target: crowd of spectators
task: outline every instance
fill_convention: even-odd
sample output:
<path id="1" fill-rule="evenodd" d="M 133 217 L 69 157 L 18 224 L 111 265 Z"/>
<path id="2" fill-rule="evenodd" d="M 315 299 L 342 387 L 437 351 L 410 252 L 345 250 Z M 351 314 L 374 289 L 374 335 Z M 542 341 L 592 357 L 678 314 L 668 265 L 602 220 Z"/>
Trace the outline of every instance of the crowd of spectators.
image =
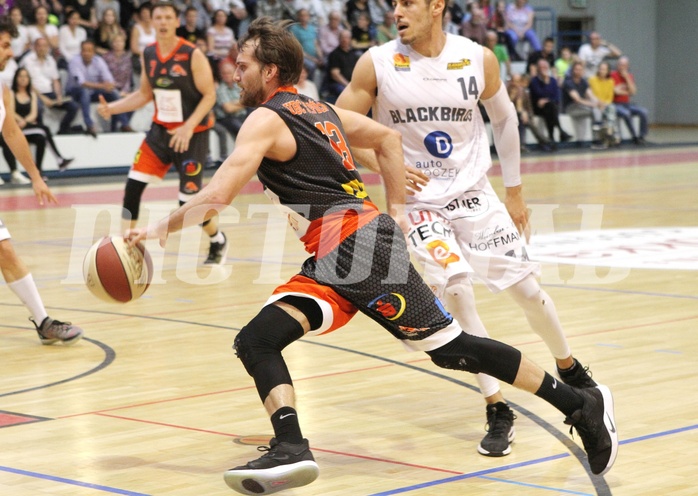
<path id="1" fill-rule="evenodd" d="M 576 54 L 568 47 L 562 47 L 557 56 L 555 39 L 547 38 L 541 43 L 535 29 L 535 12 L 526 0 L 472 1 L 448 0 L 444 24 L 445 31 L 467 37 L 491 49 L 500 61 L 524 129 L 531 128 L 535 115 L 544 120 L 548 135 L 534 134 L 544 149 L 554 149 L 556 141 L 567 141 L 572 137 L 560 127 L 558 114 L 570 109 L 576 118 L 590 117 L 595 137 L 610 145 L 617 143 L 616 116 L 627 125 L 636 143 L 643 143 L 647 130 L 647 111 L 631 102 L 637 88 L 628 63 L 618 48 L 593 31 Z M 37 123 L 41 124 L 43 111 L 48 107 L 62 112 L 58 134 L 85 133 L 95 136 L 102 131 L 92 120 L 89 106 L 102 95 L 109 101 L 134 90 L 140 75 L 140 56 L 145 46 L 155 41 L 155 30 L 150 19 L 150 3 L 137 0 L 34 0 L 27 2 L 5 0 L 3 6 L 20 33 L 12 45 L 15 58 L 0 75 L 0 80 L 10 88 L 18 68 L 26 68 L 30 86 L 38 98 Z M 371 47 L 388 42 L 398 36 L 389 0 L 173 0 L 181 13 L 181 24 L 177 34 L 204 50 L 212 65 L 219 92 L 214 112 L 220 124 L 215 128 L 220 138 L 222 155 L 226 154 L 225 131 L 234 137 L 246 114 L 236 100 L 238 94 L 233 79 L 237 49 L 236 41 L 256 16 L 296 20 L 291 30 L 303 47 L 306 65 L 298 91 L 333 102 L 348 83 L 359 56 Z M 129 114 L 115 119 L 108 131 L 132 131 Z M 511 62 L 525 62 L 526 70 L 521 74 L 512 74 Z M 639 116 L 642 125 L 636 131 L 632 125 L 632 116 Z M 80 111 L 85 126 L 76 126 L 74 120 Z M 618 62 L 617 71 L 603 63 L 609 59 Z M 581 69 L 571 70 L 580 62 Z"/>

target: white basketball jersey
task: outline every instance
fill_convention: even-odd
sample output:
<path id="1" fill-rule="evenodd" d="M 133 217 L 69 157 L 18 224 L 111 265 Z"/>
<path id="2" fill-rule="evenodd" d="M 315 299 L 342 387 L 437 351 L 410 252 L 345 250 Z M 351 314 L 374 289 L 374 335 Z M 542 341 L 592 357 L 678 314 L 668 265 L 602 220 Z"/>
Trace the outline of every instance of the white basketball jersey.
<path id="1" fill-rule="evenodd" d="M 470 189 L 491 167 L 489 144 L 483 119 L 478 108 L 478 102 L 485 85 L 482 46 L 460 36 L 448 34 L 442 53 L 435 57 L 422 56 L 397 40 L 370 49 L 377 79 L 378 93 L 372 115 L 381 123 L 397 130 L 402 134 L 403 146 L 406 163 L 420 170 L 430 177 L 427 187 L 412 198 L 408 197 L 408 202 L 436 207 L 441 207 Z"/>
<path id="2" fill-rule="evenodd" d="M 4 96 L 4 86 L 1 82 L 0 85 L 0 130 L 2 129 L 6 115 L 6 110 L 5 108 L 3 94 Z"/>

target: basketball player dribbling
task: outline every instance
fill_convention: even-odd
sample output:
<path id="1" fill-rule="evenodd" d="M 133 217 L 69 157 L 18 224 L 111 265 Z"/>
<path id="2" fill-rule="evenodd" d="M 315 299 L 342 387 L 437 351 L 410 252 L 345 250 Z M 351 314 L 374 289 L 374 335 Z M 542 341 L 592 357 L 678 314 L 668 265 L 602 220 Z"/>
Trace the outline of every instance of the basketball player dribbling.
<path id="1" fill-rule="evenodd" d="M 197 222 L 190 214 L 193 208 L 207 211 L 209 216 L 229 205 L 256 173 L 271 198 L 286 213 L 309 254 L 299 273 L 277 289 L 259 313 L 237 334 L 233 347 L 254 382 L 275 434 L 262 457 L 226 471 L 223 478 L 230 488 L 244 494 L 267 494 L 311 483 L 320 473 L 307 440 L 303 437 L 295 404 L 295 389 L 281 350 L 306 334 L 317 335 L 340 328 L 360 310 L 413 351 L 424 351 L 439 367 L 476 373 L 481 371 L 540 397 L 561 411 L 583 440 L 593 474 L 607 473 L 615 461 L 618 445 L 611 392 L 605 385 L 579 390 L 556 380 L 512 347 L 490 339 L 471 336 L 461 330 L 411 264 L 403 232 L 409 228 L 404 211 L 405 192 L 404 163 L 400 134 L 362 115 L 334 107 L 298 94 L 293 86 L 298 80 L 303 62 L 303 49 L 284 24 L 264 17 L 253 21 L 241 39 L 235 78 L 241 88 L 241 103 L 255 108 L 241 128 L 233 153 L 225 160 L 207 186 L 183 206 L 159 222 L 127 232 L 127 238 L 134 244 L 147 238 L 158 238 L 163 246 L 169 234 Z M 380 213 L 367 195 L 349 146 L 374 149 L 384 184 L 389 215 Z"/>
<path id="2" fill-rule="evenodd" d="M 34 324 L 41 343 L 47 345 L 58 343 L 69 345 L 79 341 L 83 334 L 83 330 L 69 322 L 63 322 L 49 317 L 32 276 L 27 267 L 19 257 L 13 247 L 9 231 L 0 218 L 0 271 L 8 286 L 17 296 L 31 313 L 30 319 Z M 9 90 L 0 83 L 2 98 L 0 102 L 0 125 L 2 136 L 14 155 L 24 167 L 29 175 L 35 195 L 42 206 L 45 202 L 57 204 L 57 200 L 47 186 L 34 162 L 28 143 L 17 123 L 12 108 L 12 97 Z M 11 46 L 11 39 L 17 37 L 17 29 L 7 17 L 3 16 L 0 19 L 0 71 L 4 69 L 9 59 L 13 57 Z"/>
<path id="3" fill-rule="evenodd" d="M 179 26 L 179 12 L 172 1 L 163 0 L 154 2 L 151 7 L 152 21 L 156 31 L 156 42 L 143 49 L 140 89 L 115 102 L 108 103 L 101 98 L 98 113 L 106 119 L 112 115 L 135 110 L 154 100 L 156 110 L 151 128 L 136 155 L 126 183 L 123 203 L 124 229 L 135 226 L 139 217 L 141 197 L 147 185 L 161 180 L 173 164 L 180 174 L 179 197 L 180 205 L 187 202 L 202 186 L 204 168 L 209 148 L 209 129 L 214 125 L 210 113 L 216 98 L 212 69 L 206 56 L 193 45 L 176 35 L 176 30 Z M 204 264 L 224 264 L 228 245 L 225 235 L 218 229 L 217 217 L 203 223 L 203 229 L 210 237 L 209 254 Z"/>

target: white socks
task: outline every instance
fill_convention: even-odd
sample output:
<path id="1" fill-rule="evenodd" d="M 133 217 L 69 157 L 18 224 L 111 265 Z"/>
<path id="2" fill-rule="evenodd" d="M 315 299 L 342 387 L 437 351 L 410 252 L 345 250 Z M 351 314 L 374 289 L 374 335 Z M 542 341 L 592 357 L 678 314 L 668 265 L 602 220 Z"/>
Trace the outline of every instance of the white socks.
<path id="1" fill-rule="evenodd" d="M 48 315 L 46 311 L 38 291 L 31 274 L 27 274 L 26 276 L 18 280 L 8 284 L 8 286 L 19 298 L 31 313 L 37 325 L 40 325 Z"/>

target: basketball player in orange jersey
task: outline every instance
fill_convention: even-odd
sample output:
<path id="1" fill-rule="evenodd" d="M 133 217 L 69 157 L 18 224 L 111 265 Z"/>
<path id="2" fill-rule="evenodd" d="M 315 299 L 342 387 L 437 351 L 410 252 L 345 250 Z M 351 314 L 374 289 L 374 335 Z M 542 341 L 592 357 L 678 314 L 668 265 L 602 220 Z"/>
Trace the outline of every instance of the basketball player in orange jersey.
<path id="1" fill-rule="evenodd" d="M 156 31 L 156 42 L 145 48 L 142 57 L 140 89 L 111 104 L 101 98 L 98 111 L 105 119 L 114 114 L 133 111 L 154 100 L 155 112 L 152 126 L 136 155 L 126 183 L 123 204 L 124 230 L 137 224 L 142 193 L 148 184 L 162 179 L 173 164 L 178 170 L 180 179 L 179 192 L 180 205 L 187 202 L 202 186 L 203 171 L 209 148 L 209 129 L 214 125 L 210 112 L 216 100 L 215 88 L 211 67 L 205 55 L 193 45 L 176 35 L 176 30 L 179 26 L 179 13 L 173 2 L 159 1 L 151 5 L 152 22 Z M 209 254 L 204 264 L 224 264 L 227 250 L 226 236 L 218 230 L 217 217 L 203 223 L 203 229 L 210 237 Z"/>
<path id="2" fill-rule="evenodd" d="M 16 294 L 33 316 L 29 318 L 35 325 L 41 344 L 48 345 L 59 342 L 68 345 L 75 343 L 83 336 L 83 330 L 69 322 L 62 322 L 49 317 L 30 272 L 14 250 L 9 231 L 0 218 L 0 271 L 9 288 Z M 46 202 L 57 204 L 57 200 L 43 180 L 40 173 L 33 160 L 27 140 L 16 122 L 13 110 L 12 99 L 9 89 L 0 84 L 2 95 L 0 102 L 0 126 L 4 140 L 14 155 L 25 168 L 31 179 L 33 190 L 41 206 Z M 0 71 L 4 70 L 7 63 L 13 56 L 11 45 L 12 38 L 17 37 L 17 29 L 8 17 L 2 16 L 0 20 Z"/>
<path id="3" fill-rule="evenodd" d="M 438 367 L 475 373 L 484 372 L 543 398 L 567 416 L 565 422 L 575 427 L 583 441 L 593 474 L 608 472 L 616 457 L 618 445 L 611 392 L 605 385 L 579 390 L 554 379 L 512 347 L 487 338 L 475 337 L 462 331 L 412 266 L 403 233 L 409 226 L 404 212 L 405 192 L 404 160 L 400 134 L 362 115 L 330 106 L 298 94 L 293 85 L 298 81 L 303 63 L 303 49 L 283 23 L 274 23 L 267 16 L 253 21 L 241 39 L 235 78 L 241 89 L 241 104 L 255 108 L 241 127 L 233 153 L 225 160 L 207 186 L 183 206 L 158 223 L 126 233 L 132 244 L 147 238 L 159 238 L 163 247 L 169 234 L 196 223 L 204 211 L 208 217 L 229 205 L 255 173 L 271 198 L 283 210 L 311 256 L 303 264 L 300 273 L 276 289 L 260 312 L 236 335 L 234 347 L 247 372 L 253 377 L 257 391 L 270 419 L 275 434 L 263 457 L 226 471 L 223 478 L 231 488 L 244 494 L 267 494 L 311 483 L 318 475 L 318 467 L 300 428 L 293 383 L 281 350 L 302 336 L 326 333 L 343 326 L 360 310 L 412 350 L 426 352 Z M 390 215 L 381 214 L 367 195 L 348 144 L 375 150 Z"/>
<path id="4" fill-rule="evenodd" d="M 505 291 L 522 308 L 531 327 L 544 341 L 555 359 L 559 377 L 566 383 L 579 388 L 596 386 L 585 368 L 573 356 L 552 300 L 536 279 L 541 267 L 528 259 L 523 239 L 528 233 L 528 212 L 522 191 L 518 121 L 515 109 L 500 78 L 500 66 L 495 56 L 489 49 L 463 37 L 444 33 L 442 23 L 446 0 L 396 0 L 393 7 L 399 39 L 369 50 L 357 61 L 350 83 L 337 100 L 337 106 L 365 114 L 372 108 L 375 120 L 402 133 L 408 175 L 414 190 L 408 201 L 408 218 L 411 222 L 408 245 L 419 262 L 425 266 L 425 279 L 463 328 L 476 336 L 488 337 L 488 333 L 476 310 L 472 279 L 478 278 L 494 293 Z M 509 455 L 515 434 L 513 412 L 506 403 L 497 380 L 479 374 L 477 380 L 486 402 L 487 432 L 477 448 L 480 454 L 494 457 Z M 490 145 L 478 103 L 483 104 L 490 118 L 506 192 L 504 202 L 500 201 L 486 175 L 491 166 Z M 373 169 L 371 154 L 356 150 L 359 162 Z"/>

